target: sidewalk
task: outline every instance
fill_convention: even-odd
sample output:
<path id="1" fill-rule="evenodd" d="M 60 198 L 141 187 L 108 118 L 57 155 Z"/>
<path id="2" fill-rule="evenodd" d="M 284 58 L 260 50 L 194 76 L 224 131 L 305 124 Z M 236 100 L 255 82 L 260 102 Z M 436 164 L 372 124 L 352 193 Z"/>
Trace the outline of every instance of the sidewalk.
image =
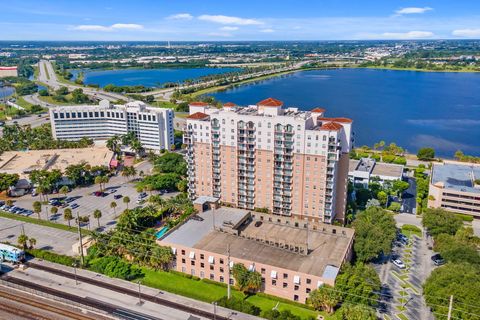
<path id="1" fill-rule="evenodd" d="M 16 270 L 8 273 L 9 276 L 25 279 L 66 292 L 83 297 L 90 296 L 95 299 L 137 312 L 169 320 L 204 319 L 196 315 L 192 315 L 186 312 L 151 302 L 147 301 L 141 306 L 137 306 L 138 299 L 132 296 L 115 292 L 111 290 L 80 282 L 77 286 L 74 279 L 69 279 L 36 269 L 28 268 L 22 271 Z M 142 295 L 149 295 L 194 308 L 212 313 L 214 312 L 214 306 L 210 304 L 140 285 Z M 112 278 L 86 270 L 81 269 L 77 269 L 77 275 L 86 277 L 138 292 L 138 284 L 118 279 Z M 221 307 L 216 307 L 216 312 L 217 316 L 230 317 L 230 319 L 254 320 L 260 318 Z M 73 268 L 36 259 L 30 262 L 42 265 L 73 273 Z"/>

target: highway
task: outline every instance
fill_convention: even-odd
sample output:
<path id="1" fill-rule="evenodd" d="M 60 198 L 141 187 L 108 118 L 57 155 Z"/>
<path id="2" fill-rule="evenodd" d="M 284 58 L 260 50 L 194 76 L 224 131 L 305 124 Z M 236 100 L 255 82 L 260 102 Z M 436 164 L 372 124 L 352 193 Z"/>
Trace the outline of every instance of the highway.
<path id="1" fill-rule="evenodd" d="M 71 91 L 79 88 L 83 90 L 84 93 L 97 100 L 105 99 L 110 101 L 114 101 L 121 100 L 130 101 L 131 99 L 123 95 L 117 93 L 107 92 L 100 89 L 85 87 L 80 86 L 71 84 L 63 83 L 59 82 L 51 62 L 47 60 L 40 60 L 38 65 L 39 69 L 38 81 L 43 83 L 56 90 L 62 86 L 66 87 Z"/>

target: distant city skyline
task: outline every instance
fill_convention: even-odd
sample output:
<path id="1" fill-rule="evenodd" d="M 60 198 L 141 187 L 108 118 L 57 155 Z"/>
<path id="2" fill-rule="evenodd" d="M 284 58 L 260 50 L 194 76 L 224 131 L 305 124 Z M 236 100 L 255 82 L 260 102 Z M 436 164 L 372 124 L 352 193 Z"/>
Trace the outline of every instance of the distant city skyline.
<path id="1" fill-rule="evenodd" d="M 200 2 L 192 0 L 178 1 L 94 1 L 88 0 L 77 2 L 55 0 L 40 4 L 36 1 L 28 0 L 19 2 L 2 3 L 2 19 L 0 23 L 0 40 L 72 40 L 129 41 L 134 40 L 157 41 L 260 40 L 329 40 L 416 39 L 480 39 L 480 2 L 469 0 L 451 1 L 447 0 L 403 1 L 356 0 L 282 1 L 206 1 Z"/>

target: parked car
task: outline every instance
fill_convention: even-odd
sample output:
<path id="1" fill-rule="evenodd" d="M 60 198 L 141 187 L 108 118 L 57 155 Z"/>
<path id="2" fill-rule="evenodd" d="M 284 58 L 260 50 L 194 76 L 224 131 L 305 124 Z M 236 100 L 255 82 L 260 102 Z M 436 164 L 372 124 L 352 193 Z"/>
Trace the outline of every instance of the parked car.
<path id="1" fill-rule="evenodd" d="M 440 254 L 436 254 L 432 256 L 431 259 L 436 266 L 440 266 L 444 264 L 445 264 L 445 260 L 443 258 Z"/>
<path id="2" fill-rule="evenodd" d="M 398 258 L 396 259 L 392 259 L 392 263 L 397 267 L 401 269 L 405 269 L 406 267 L 404 263 L 399 259 Z"/>

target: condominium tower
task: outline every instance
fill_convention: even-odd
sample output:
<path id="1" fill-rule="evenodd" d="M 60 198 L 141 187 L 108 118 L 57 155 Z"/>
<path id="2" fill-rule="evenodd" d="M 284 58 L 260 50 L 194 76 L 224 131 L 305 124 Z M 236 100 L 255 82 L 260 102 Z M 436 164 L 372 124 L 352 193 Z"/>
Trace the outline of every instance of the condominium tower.
<path id="1" fill-rule="evenodd" d="M 187 157 L 189 180 L 189 193 L 192 198 L 203 196 L 211 196 L 219 198 L 225 204 L 246 209 L 263 209 L 278 215 L 289 216 L 319 222 L 332 223 L 335 219 L 343 220 L 345 211 L 347 182 L 349 159 L 348 154 L 352 146 L 352 120 L 345 118 L 325 118 L 324 109 L 316 108 L 310 111 L 301 111 L 296 108 L 284 108 L 281 101 L 271 98 L 243 108 L 227 102 L 220 110 L 205 103 L 191 103 L 184 140 L 188 148 Z"/>
<path id="2" fill-rule="evenodd" d="M 89 138 L 97 140 L 104 140 L 116 135 L 123 135 L 129 132 L 133 132 L 142 144 L 144 148 L 157 151 L 164 149 L 169 149 L 174 142 L 173 121 L 174 116 L 173 111 L 169 109 L 149 107 L 142 102 L 138 101 L 128 103 L 124 105 L 112 105 L 106 100 L 102 100 L 99 105 L 85 106 L 65 106 L 50 108 L 50 118 L 53 137 L 57 139 L 72 140 L 78 140 L 82 138 Z"/>

